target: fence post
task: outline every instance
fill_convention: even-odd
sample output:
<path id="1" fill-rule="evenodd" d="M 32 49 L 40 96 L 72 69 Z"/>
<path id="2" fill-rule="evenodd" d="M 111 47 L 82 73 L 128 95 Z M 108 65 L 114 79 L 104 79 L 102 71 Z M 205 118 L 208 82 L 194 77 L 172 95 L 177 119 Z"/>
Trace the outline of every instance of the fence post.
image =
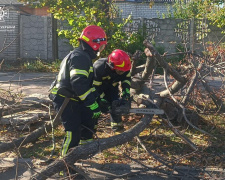
<path id="1" fill-rule="evenodd" d="M 143 37 L 145 33 L 146 35 L 145 31 L 146 31 L 145 27 L 145 23 L 143 22 L 145 22 L 145 18 L 141 18 L 141 33 Z"/>

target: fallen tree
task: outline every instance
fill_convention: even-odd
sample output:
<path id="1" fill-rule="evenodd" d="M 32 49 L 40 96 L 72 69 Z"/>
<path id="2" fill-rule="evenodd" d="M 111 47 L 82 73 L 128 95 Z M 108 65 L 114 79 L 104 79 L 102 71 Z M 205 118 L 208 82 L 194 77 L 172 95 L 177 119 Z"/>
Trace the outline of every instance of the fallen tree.
<path id="1" fill-rule="evenodd" d="M 175 119 L 179 122 L 184 121 L 189 125 L 197 130 L 201 131 L 202 133 L 209 134 L 196 127 L 188 118 L 190 114 L 196 113 L 192 111 L 188 111 L 188 116 L 186 105 L 189 100 L 194 89 L 198 82 L 198 78 L 204 76 L 203 67 L 201 57 L 194 66 L 191 62 L 183 71 L 179 72 L 165 61 L 166 54 L 161 56 L 157 51 L 148 41 L 144 41 L 144 45 L 146 46 L 145 53 L 147 58 L 146 63 L 137 67 L 138 61 L 142 53 L 143 52 L 138 51 L 132 56 L 133 62 L 131 71 L 132 77 L 132 83 L 133 95 L 144 94 L 143 96 L 136 99 L 139 104 L 143 104 L 147 107 L 153 105 L 156 107 L 163 109 L 167 113 L 159 118 L 163 120 L 160 122 L 164 124 L 169 128 L 186 143 L 190 146 L 192 150 L 197 151 L 197 147 L 186 137 L 176 129 L 170 121 Z M 98 139 L 92 143 L 76 147 L 62 159 L 57 160 L 48 166 L 39 173 L 35 174 L 31 179 L 46 179 L 61 170 L 65 169 L 67 165 L 72 166 L 78 159 L 84 159 L 102 151 L 103 150 L 131 141 L 134 137 L 139 135 L 151 121 L 153 116 L 146 115 L 134 126 L 130 129 L 119 135 L 104 139 Z M 47 122 L 47 123 L 27 136 L 9 143 L 0 143 L 0 153 L 13 149 L 30 142 L 34 142 L 48 130 L 52 129 L 51 122 Z M 154 73 L 157 66 L 161 66 L 164 70 L 164 80 L 166 88 L 158 92 L 154 88 Z M 210 93 L 210 97 L 212 97 L 219 110 L 224 110 L 224 104 L 222 99 L 215 95 L 206 82 L 202 80 L 205 89 Z M 167 78 L 167 77 L 172 77 L 173 82 L 168 85 Z M 183 89 L 187 90 L 177 97 L 175 93 L 179 93 Z M 191 60 L 190 55 L 195 56 L 189 52 L 185 52 Z M 55 121 L 53 126 L 56 126 L 61 122 Z"/>

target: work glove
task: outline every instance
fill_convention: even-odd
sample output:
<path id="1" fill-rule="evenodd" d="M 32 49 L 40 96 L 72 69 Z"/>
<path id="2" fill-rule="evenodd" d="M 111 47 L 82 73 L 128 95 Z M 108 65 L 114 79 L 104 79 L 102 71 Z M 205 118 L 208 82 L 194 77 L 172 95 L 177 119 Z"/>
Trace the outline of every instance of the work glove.
<path id="1" fill-rule="evenodd" d="M 100 109 L 102 113 L 108 113 L 110 109 L 111 104 L 105 99 L 103 98 L 98 98 L 97 102 L 98 102 Z"/>
<path id="2" fill-rule="evenodd" d="M 122 99 L 125 100 L 129 101 L 130 99 L 130 91 L 127 87 L 122 93 Z"/>
<path id="3" fill-rule="evenodd" d="M 130 101 L 129 101 L 122 99 L 118 99 L 120 100 L 116 100 L 112 102 L 112 114 L 128 114 L 129 112 L 130 106 L 131 108 Z"/>
<path id="4" fill-rule="evenodd" d="M 99 117 L 101 113 L 101 111 L 98 103 L 95 101 L 94 103 L 86 107 L 90 108 L 90 109 L 93 113 L 93 114 L 92 118 L 95 119 L 99 118 Z"/>

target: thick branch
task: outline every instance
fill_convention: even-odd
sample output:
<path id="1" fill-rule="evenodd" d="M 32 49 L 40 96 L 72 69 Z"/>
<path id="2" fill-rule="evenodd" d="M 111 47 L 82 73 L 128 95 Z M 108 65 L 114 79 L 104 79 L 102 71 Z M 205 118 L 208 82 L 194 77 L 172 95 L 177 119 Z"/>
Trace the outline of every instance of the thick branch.
<path id="1" fill-rule="evenodd" d="M 13 149 L 16 148 L 20 147 L 20 146 L 28 143 L 37 141 L 39 137 L 46 133 L 46 131 L 47 131 L 51 130 L 52 126 L 51 127 L 51 122 L 47 122 L 46 124 L 40 127 L 28 135 L 12 141 L 12 142 L 1 143 L 0 146 L 0 153 L 2 153 Z M 54 122 L 54 126 L 56 126 L 60 124 L 60 120 Z"/>
<path id="2" fill-rule="evenodd" d="M 167 90 L 166 88 L 164 91 L 159 92 L 160 97 L 166 97 L 170 94 L 169 93 L 173 94 L 179 91 L 179 90 L 186 84 L 178 81 L 175 81 L 170 88 L 169 86 Z"/>
<path id="3" fill-rule="evenodd" d="M 160 66 L 167 70 L 167 72 L 171 75 L 178 81 L 182 83 L 186 83 L 186 79 L 179 74 L 174 68 L 171 67 L 173 66 L 169 66 L 167 62 L 165 62 L 161 56 L 153 46 L 153 45 L 146 40 L 143 43 L 150 51 L 152 55 L 158 62 Z"/>
<path id="4" fill-rule="evenodd" d="M 184 105 L 185 105 L 188 99 L 191 92 L 193 91 L 194 87 L 196 84 L 198 77 L 197 71 L 195 69 L 194 73 L 191 78 L 191 82 L 187 90 L 187 92 L 183 98 L 181 103 Z"/>
<path id="5" fill-rule="evenodd" d="M 135 73 L 135 71 L 137 63 L 139 59 L 142 54 L 143 53 L 139 50 L 137 50 L 132 57 L 132 62 L 133 60 L 131 68 L 131 70 L 130 70 L 132 77 Z"/>
<path id="6" fill-rule="evenodd" d="M 205 134 L 207 134 L 211 136 L 211 134 L 210 134 L 205 131 L 200 129 L 195 126 L 188 120 L 186 116 L 185 107 L 176 100 L 176 99 L 169 90 L 166 79 L 167 73 L 166 69 L 164 69 L 164 79 L 165 85 L 167 89 L 168 90 L 171 97 L 175 103 L 177 103 L 182 110 L 182 113 L 185 120 L 190 126 L 199 131 Z"/>
<path id="7" fill-rule="evenodd" d="M 142 78 L 143 80 L 147 80 L 152 73 L 156 65 L 156 63 L 155 59 L 151 56 L 147 56 L 147 58 L 145 68 L 142 74 Z M 146 47 L 145 51 L 146 55 L 148 50 L 149 51 L 148 47 L 147 49 Z"/>
<path id="8" fill-rule="evenodd" d="M 36 174 L 31 178 L 34 180 L 42 180 L 46 179 L 50 177 L 61 170 L 65 169 L 64 161 L 65 162 L 71 165 L 75 163 L 77 160 L 81 159 L 85 159 L 103 150 L 108 149 L 115 146 L 123 144 L 130 141 L 141 132 L 145 129 L 146 125 L 147 125 L 151 122 L 153 115 L 146 115 L 146 116 L 142 118 L 140 122 L 138 123 L 132 128 L 128 130 L 121 134 L 108 138 L 104 139 L 100 139 L 91 143 L 85 145 L 79 146 L 75 148 L 62 159 L 61 160 L 57 160 L 48 166 L 39 173 L 40 174 Z"/>

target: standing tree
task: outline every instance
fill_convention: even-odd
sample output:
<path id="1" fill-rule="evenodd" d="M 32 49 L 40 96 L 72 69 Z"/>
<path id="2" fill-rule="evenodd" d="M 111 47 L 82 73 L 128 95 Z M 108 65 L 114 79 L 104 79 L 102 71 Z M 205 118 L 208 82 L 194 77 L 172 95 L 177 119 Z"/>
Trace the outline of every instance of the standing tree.
<path id="1" fill-rule="evenodd" d="M 225 25 L 225 17 L 224 19 L 225 11 L 224 0 L 188 0 L 190 1 L 182 0 L 176 0 L 174 6 L 173 4 L 174 16 L 176 18 L 188 19 L 193 18 L 206 18 L 211 21 L 211 23 L 219 27 L 224 29 Z"/>
<path id="2" fill-rule="evenodd" d="M 61 21 L 63 25 L 58 30 L 58 35 L 69 39 L 70 44 L 75 47 L 78 43 L 77 39 L 84 28 L 89 25 L 97 25 L 102 27 L 106 31 L 108 42 L 108 48 L 104 52 L 103 56 L 109 54 L 112 50 L 117 49 L 122 49 L 128 52 L 131 45 L 133 48 L 133 44 L 142 44 L 142 40 L 141 43 L 136 36 L 136 34 L 126 33 L 123 29 L 126 23 L 130 22 L 130 17 L 124 20 L 120 19 L 119 21 L 115 21 L 114 17 L 117 17 L 117 11 L 112 0 L 108 1 L 104 0 L 99 1 L 93 0 L 79 0 L 81 1 L 73 0 L 40 0 L 38 4 L 33 0 L 20 0 L 20 1 L 29 3 L 30 5 L 42 7 L 47 5 L 49 8 L 49 12 L 53 14 L 54 18 L 55 18 Z M 129 53 L 134 53 L 133 51 Z"/>

